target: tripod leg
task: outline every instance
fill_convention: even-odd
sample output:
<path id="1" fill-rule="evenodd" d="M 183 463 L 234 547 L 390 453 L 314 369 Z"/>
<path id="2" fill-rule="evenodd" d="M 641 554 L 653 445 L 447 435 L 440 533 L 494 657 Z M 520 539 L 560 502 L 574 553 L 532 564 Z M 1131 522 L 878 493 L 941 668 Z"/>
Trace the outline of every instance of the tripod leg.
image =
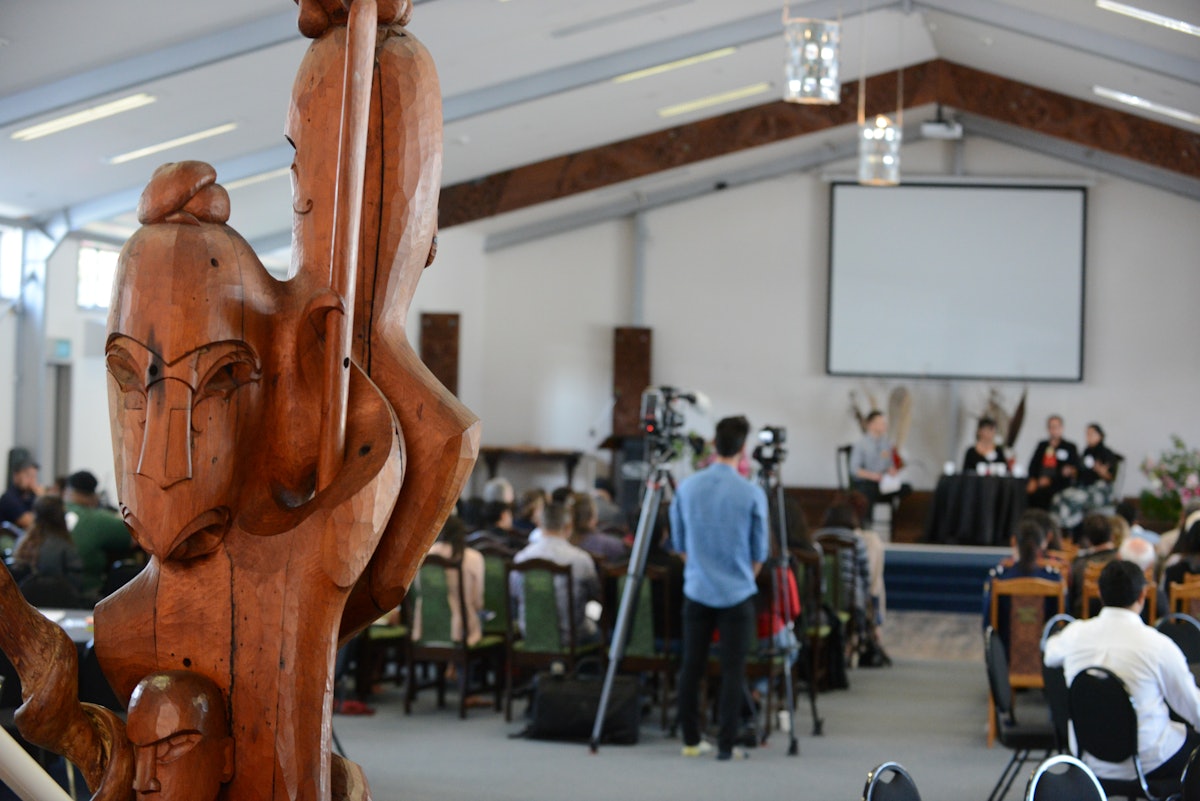
<path id="1" fill-rule="evenodd" d="M 614 678 L 624 654 L 625 644 L 644 574 L 651 533 L 661 500 L 664 486 L 669 474 L 664 466 L 656 470 L 649 483 L 644 497 L 634 542 L 629 561 L 626 580 L 610 645 L 609 658 L 590 741 L 590 749 L 593 753 L 597 751 Z"/>

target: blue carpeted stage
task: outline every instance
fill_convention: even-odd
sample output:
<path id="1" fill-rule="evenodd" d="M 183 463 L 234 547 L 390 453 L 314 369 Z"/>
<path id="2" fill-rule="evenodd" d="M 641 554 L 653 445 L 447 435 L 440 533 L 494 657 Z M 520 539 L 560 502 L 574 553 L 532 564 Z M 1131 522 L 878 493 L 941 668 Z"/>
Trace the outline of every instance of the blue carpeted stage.
<path id="1" fill-rule="evenodd" d="M 887 544 L 884 572 L 888 610 L 907 610 L 968 613 L 979 614 L 982 607 L 982 589 L 989 570 L 1012 552 L 1009 548 L 972 546 Z"/>

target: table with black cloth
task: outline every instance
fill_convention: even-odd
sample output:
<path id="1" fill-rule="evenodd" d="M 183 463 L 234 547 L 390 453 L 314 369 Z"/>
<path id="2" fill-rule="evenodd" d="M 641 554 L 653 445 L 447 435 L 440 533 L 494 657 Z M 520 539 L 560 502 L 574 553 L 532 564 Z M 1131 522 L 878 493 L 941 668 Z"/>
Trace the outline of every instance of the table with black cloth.
<path id="1" fill-rule="evenodd" d="M 1026 480 L 1012 477 L 988 476 L 973 474 L 942 476 L 938 482 L 926 524 L 925 538 L 927 542 L 964 545 L 1007 546 L 1015 530 L 1016 523 L 1027 507 Z"/>

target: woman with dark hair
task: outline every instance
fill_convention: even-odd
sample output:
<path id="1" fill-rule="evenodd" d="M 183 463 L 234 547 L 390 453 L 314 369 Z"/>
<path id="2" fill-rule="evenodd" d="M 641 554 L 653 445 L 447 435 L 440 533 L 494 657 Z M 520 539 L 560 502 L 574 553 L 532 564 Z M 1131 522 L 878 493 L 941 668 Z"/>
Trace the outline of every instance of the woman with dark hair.
<path id="1" fill-rule="evenodd" d="M 1093 422 L 1087 426 L 1085 437 L 1087 445 L 1079 460 L 1079 468 L 1075 486 L 1065 488 L 1053 497 L 1052 508 L 1064 529 L 1073 529 L 1078 526 L 1086 515 L 1111 505 L 1113 501 L 1113 483 L 1119 457 L 1105 445 L 1105 433 L 1100 424 Z"/>
<path id="2" fill-rule="evenodd" d="M 985 582 L 983 594 L 983 618 L 982 625 L 986 628 L 990 623 L 991 594 L 992 580 L 1003 580 L 1017 578 L 1037 578 L 1062 582 L 1062 573 L 1056 568 L 1047 564 L 1042 558 L 1046 540 L 1046 530 L 1038 519 L 1027 515 L 1019 521 L 1016 532 L 1012 539 L 1016 557 L 1015 561 L 1007 560 L 991 570 Z M 998 634 L 1008 647 L 1008 608 L 1001 607 L 999 618 L 1000 627 Z M 1057 602 L 1051 603 L 1049 598 L 1045 610 L 1047 618 L 1057 612 Z M 1001 602 L 1007 601 L 1002 597 Z"/>
<path id="3" fill-rule="evenodd" d="M 65 505 L 59 496 L 43 495 L 34 502 L 32 510 L 35 519 L 29 529 L 17 542 L 13 551 L 14 577 L 19 580 L 32 575 L 66 578 L 78 593 L 83 587 L 83 564 L 67 526 Z"/>
<path id="4" fill-rule="evenodd" d="M 963 473 L 980 472 L 979 465 L 984 465 L 983 473 L 995 469 L 993 465 L 1004 465 L 1007 471 L 1006 455 L 1003 446 L 996 442 L 996 436 L 997 430 L 996 423 L 992 418 L 983 417 L 978 420 L 975 441 L 966 451 L 963 464 Z"/>
<path id="5" fill-rule="evenodd" d="M 466 619 L 467 623 L 466 645 L 475 645 L 482 637 L 482 614 L 484 610 L 484 589 L 485 567 L 484 558 L 479 551 L 466 545 L 467 527 L 459 517 L 451 515 L 447 520 L 436 541 L 429 550 L 430 554 L 455 561 L 461 560 L 463 587 L 467 609 Z M 446 578 L 449 604 L 451 612 L 451 637 L 457 642 L 464 638 L 461 629 L 462 612 L 460 608 L 458 591 L 459 571 L 446 569 Z M 419 628 L 419 615 L 415 615 L 414 628 Z M 419 633 L 414 633 L 414 638 L 419 638 Z"/>
<path id="6" fill-rule="evenodd" d="M 1181 533 L 1166 564 L 1163 574 L 1163 584 L 1168 587 L 1172 583 L 1183 583 L 1188 575 L 1200 574 L 1200 521 L 1196 521 Z"/>

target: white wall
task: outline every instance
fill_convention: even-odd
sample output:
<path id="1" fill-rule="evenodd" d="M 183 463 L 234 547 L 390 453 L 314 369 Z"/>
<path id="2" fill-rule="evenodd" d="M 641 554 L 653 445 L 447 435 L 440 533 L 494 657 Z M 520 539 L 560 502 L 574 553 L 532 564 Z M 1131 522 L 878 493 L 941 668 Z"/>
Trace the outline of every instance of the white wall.
<path id="1" fill-rule="evenodd" d="M 998 390 L 1011 411 L 1023 390 L 1020 384 L 931 380 L 898 382 L 834 378 L 824 375 L 828 186 L 818 175 L 803 173 L 726 191 L 646 213 L 645 323 L 654 330 L 653 380 L 710 394 L 714 407 L 710 417 L 690 420 L 703 434 L 710 434 L 712 418 L 745 412 L 754 425 L 776 424 L 788 427 L 790 454 L 782 473 L 787 484 L 835 485 L 835 448 L 858 435 L 850 410 L 851 391 L 865 409 L 869 393 L 883 400 L 891 387 L 903 383 L 913 395 L 913 422 L 906 452 L 918 487 L 932 487 L 945 459 L 959 459 L 990 389 Z M 1079 384 L 1030 384 L 1026 427 L 1016 444 L 1019 457 L 1026 460 L 1050 412 L 1065 414 L 1069 435 L 1081 442 L 1085 423 L 1097 419 L 1107 428 L 1110 445 L 1130 458 L 1124 490 L 1134 492 L 1142 485 L 1134 464 L 1165 447 L 1172 432 L 1200 445 L 1200 426 L 1192 399 L 1200 394 L 1200 318 L 1187 308 L 1200 294 L 1198 205 L 1187 199 L 985 140 L 968 140 L 963 153 L 964 172 L 981 176 L 1069 177 L 1095 180 L 1089 194 L 1085 380 Z M 608 395 L 611 348 L 602 347 L 597 326 L 624 324 L 628 313 L 615 289 L 633 276 L 628 224 L 607 223 L 488 254 L 485 443 L 500 445 L 531 443 L 552 447 L 585 442 L 580 403 L 598 405 Z M 928 141 L 905 148 L 905 169 L 922 174 L 946 172 L 954 146 Z M 830 172 L 850 172 L 852 163 L 830 167 Z M 583 302 L 574 316 L 561 312 Z"/>
<path id="2" fill-rule="evenodd" d="M 3 299 L 0 303 L 0 482 L 6 477 L 7 453 L 16 444 L 13 417 L 17 372 L 16 359 L 17 315 L 15 304 Z"/>
<path id="3" fill-rule="evenodd" d="M 421 279 L 410 316 L 410 335 L 417 344 L 421 311 L 461 313 L 460 396 L 483 419 L 483 444 L 591 449 L 609 432 L 613 326 L 633 324 L 634 293 L 642 291 L 646 323 L 654 332 L 653 381 L 705 392 L 714 400 L 711 416 L 689 415 L 689 425 L 707 436 L 719 415 L 745 412 L 756 426 L 773 423 L 789 428 L 789 455 L 782 474 L 789 485 L 832 486 L 835 482 L 835 447 L 857 435 L 850 411 L 850 392 L 884 398 L 897 381 L 832 378 L 824 374 L 828 185 L 816 174 L 796 174 L 646 212 L 645 285 L 637 288 L 632 221 L 613 221 L 485 254 L 482 233 L 468 225 L 441 233 L 438 259 Z M 1051 176 L 1089 179 L 1085 381 L 1079 384 L 1031 384 L 1025 430 L 1016 444 L 1019 457 L 1027 458 L 1049 412 L 1065 414 L 1069 436 L 1081 441 L 1084 424 L 1095 419 L 1108 429 L 1110 445 L 1135 463 L 1165 447 L 1172 432 L 1200 446 L 1200 419 L 1193 410 L 1200 393 L 1200 317 L 1192 308 L 1200 294 L 1200 205 L 1184 198 L 986 140 L 968 139 L 962 152 L 965 173 L 981 176 Z M 86 318 L 73 307 L 74 244 L 67 242 L 50 261 L 48 335 L 73 339 L 72 463 L 106 477 L 111 471 L 103 361 L 86 355 Z M 913 395 L 913 423 L 907 448 L 917 486 L 930 488 L 947 457 L 958 459 L 990 389 L 999 390 L 1011 410 L 1023 386 L 964 381 L 903 381 Z M 926 141 L 905 147 L 904 168 L 910 175 L 948 172 L 953 145 Z M 561 467 L 506 467 L 518 486 L 562 484 Z M 11 430 L 11 385 L 0 386 L 0 438 Z M 11 343 L 12 316 L 0 315 L 0 342 Z M 2 346 L 0 375 L 11 375 L 12 347 Z M 1124 489 L 1134 493 L 1143 483 L 1136 469 L 1128 470 Z M 849 173 L 852 163 L 830 167 L 830 172 Z"/>

